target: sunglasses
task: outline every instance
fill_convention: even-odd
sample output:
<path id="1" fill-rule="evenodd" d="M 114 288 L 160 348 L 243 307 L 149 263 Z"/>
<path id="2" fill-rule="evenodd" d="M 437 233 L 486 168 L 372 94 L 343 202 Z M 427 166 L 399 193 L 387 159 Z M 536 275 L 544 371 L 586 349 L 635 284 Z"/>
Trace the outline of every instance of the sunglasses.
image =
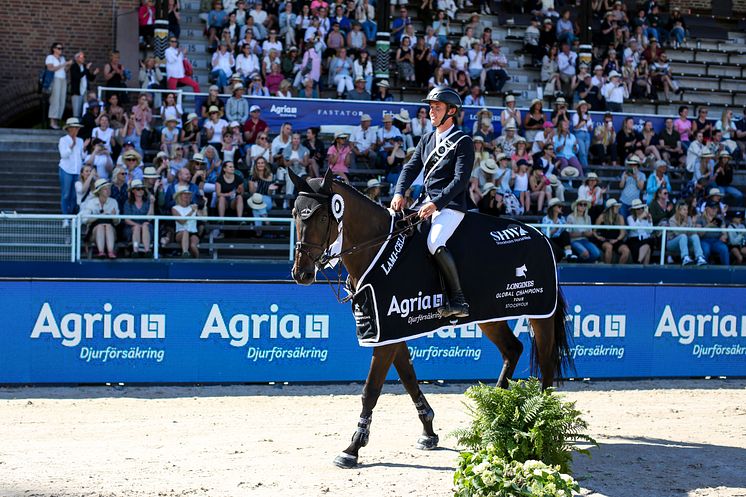
<path id="1" fill-rule="evenodd" d="M 124 160 L 127 162 L 133 162 L 138 160 L 134 158 L 133 158 L 128 158 Z"/>
<path id="2" fill-rule="evenodd" d="M 64 50 L 62 49 L 65 47 L 61 46 L 55 46 L 54 49 Z"/>

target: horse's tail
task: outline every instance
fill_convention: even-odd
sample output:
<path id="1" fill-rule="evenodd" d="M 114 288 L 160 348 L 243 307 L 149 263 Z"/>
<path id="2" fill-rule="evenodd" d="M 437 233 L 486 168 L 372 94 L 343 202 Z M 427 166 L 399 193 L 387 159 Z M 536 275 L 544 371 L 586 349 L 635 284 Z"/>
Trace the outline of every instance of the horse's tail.
<path id="1" fill-rule="evenodd" d="M 554 346 L 552 350 L 551 361 L 553 365 L 554 379 L 557 380 L 567 378 L 569 373 L 573 373 L 576 371 L 570 348 L 570 340 L 568 331 L 567 312 L 565 299 L 560 287 L 558 285 L 557 292 L 557 303 L 555 312 L 553 317 L 554 339 Z M 531 363 L 530 367 L 532 375 L 537 376 L 539 362 L 538 349 L 535 345 L 535 341 L 532 341 Z"/>

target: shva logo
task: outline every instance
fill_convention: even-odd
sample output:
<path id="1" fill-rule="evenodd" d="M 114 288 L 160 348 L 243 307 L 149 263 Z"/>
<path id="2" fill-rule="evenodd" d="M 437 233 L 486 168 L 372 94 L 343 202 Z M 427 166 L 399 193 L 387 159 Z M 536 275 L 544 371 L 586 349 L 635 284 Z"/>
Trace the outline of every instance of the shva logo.
<path id="1" fill-rule="evenodd" d="M 213 304 L 204 324 L 200 335 L 200 339 L 209 339 L 210 335 L 217 334 L 223 339 L 229 339 L 232 346 L 241 347 L 247 344 L 250 339 L 259 339 L 263 338 L 274 339 L 280 338 L 285 339 L 324 339 L 329 337 L 329 315 L 321 315 L 309 314 L 305 316 L 303 328 L 301 324 L 301 316 L 294 314 L 277 315 L 280 307 L 276 304 L 271 304 L 269 309 L 272 314 L 236 314 L 229 317 L 227 323 L 218 304 Z"/>
<path id="2" fill-rule="evenodd" d="M 490 235 L 498 245 L 514 242 L 523 237 L 528 237 L 528 232 L 519 225 L 510 225 L 505 229 L 501 230 L 497 230 L 490 232 Z"/>
<path id="3" fill-rule="evenodd" d="M 109 303 L 104 304 L 102 313 L 68 313 L 58 317 L 54 313 L 50 304 L 45 302 L 42 306 L 35 323 L 30 338 L 37 339 L 43 334 L 49 334 L 56 339 L 61 339 L 62 345 L 69 347 L 76 347 L 83 338 L 92 339 L 97 336 L 104 339 L 165 339 L 166 319 L 166 314 L 142 314 L 138 316 L 127 313 L 112 315 L 113 306 Z"/>
<path id="4" fill-rule="evenodd" d="M 404 298 L 398 301 L 395 295 L 392 298 L 387 314 L 389 316 L 395 313 L 404 318 L 408 317 L 410 313 L 415 312 L 436 309 L 443 304 L 443 294 L 427 295 L 423 296 L 423 292 L 418 292 L 417 297 L 409 298 Z"/>
<path id="5" fill-rule="evenodd" d="M 728 314 L 720 315 L 720 306 L 714 305 L 711 314 L 682 314 L 678 319 L 672 310 L 670 305 L 666 305 L 657 325 L 655 333 L 656 338 L 661 337 L 665 334 L 670 334 L 673 338 L 678 338 L 678 342 L 685 345 L 691 344 L 696 337 L 710 336 L 714 337 L 737 338 L 739 334 L 739 321 L 740 323 L 740 337 L 746 337 L 746 315 L 739 316 Z"/>
<path id="6" fill-rule="evenodd" d="M 574 337 L 578 337 L 582 336 L 590 338 L 620 338 L 625 337 L 626 331 L 626 315 L 622 314 L 609 314 L 605 315 L 591 314 L 581 315 L 582 307 L 576 304 L 573 309 L 575 315 L 567 315 L 567 320 L 572 323 Z"/>

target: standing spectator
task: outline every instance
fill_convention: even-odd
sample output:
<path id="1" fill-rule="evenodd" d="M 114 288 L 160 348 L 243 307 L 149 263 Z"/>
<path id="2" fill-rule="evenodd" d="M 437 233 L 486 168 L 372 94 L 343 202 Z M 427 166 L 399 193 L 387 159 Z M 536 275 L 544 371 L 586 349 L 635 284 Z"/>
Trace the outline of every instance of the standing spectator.
<path id="1" fill-rule="evenodd" d="M 279 14 L 279 22 L 280 36 L 284 38 L 285 44 L 287 46 L 292 46 L 296 44 L 295 34 L 295 28 L 298 21 L 298 16 L 293 11 L 293 6 L 292 2 L 286 2 L 284 11 Z"/>
<path id="2" fill-rule="evenodd" d="M 399 12 L 400 16 L 393 20 L 391 27 L 392 42 L 396 45 L 400 44 L 405 27 L 412 23 L 405 6 L 407 1 L 408 0 L 399 0 L 397 1 L 403 2 Z M 393 17 L 395 6 L 397 0 L 391 2 L 391 16 Z"/>
<path id="3" fill-rule="evenodd" d="M 222 147 L 222 135 L 229 123 L 226 120 L 222 119 L 220 111 L 217 107 L 214 106 L 209 108 L 209 119 L 204 124 L 204 129 L 206 129 L 207 142 L 218 150 Z"/>
<path id="4" fill-rule="evenodd" d="M 292 135 L 290 144 L 283 150 L 283 165 L 288 171 L 292 170 L 298 177 L 308 175 L 312 178 L 319 176 L 319 170 L 310 170 L 310 153 L 308 149 L 302 145 L 300 133 L 296 132 Z"/>
<path id="5" fill-rule="evenodd" d="M 646 185 L 646 202 L 649 203 L 653 202 L 654 197 L 660 188 L 665 188 L 668 192 L 672 191 L 670 180 L 666 173 L 667 167 L 667 163 L 662 160 L 655 162 L 655 172 L 649 176 Z"/>
<path id="6" fill-rule="evenodd" d="M 508 95 L 505 99 L 505 103 L 506 107 L 503 110 L 500 115 L 501 126 L 504 128 L 511 122 L 517 127 L 522 123 L 522 118 L 520 110 L 516 106 L 516 100 L 514 95 Z"/>
<path id="7" fill-rule="evenodd" d="M 648 203 L 649 210 L 651 215 L 652 223 L 655 225 L 659 225 L 671 216 L 674 212 L 674 206 L 670 199 L 669 191 L 663 186 L 656 191 L 652 202 Z"/>
<path id="8" fill-rule="evenodd" d="M 71 97 L 72 115 L 79 118 L 82 114 L 82 109 L 85 96 L 91 84 L 99 72 L 98 68 L 91 72 L 92 62 L 86 63 L 84 52 L 81 51 L 75 54 L 74 61 L 75 63 L 71 65 L 70 71 L 71 87 Z"/>
<path id="9" fill-rule="evenodd" d="M 345 90 L 350 91 L 353 89 L 352 73 L 352 61 L 347 58 L 346 48 L 340 48 L 336 56 L 332 58 L 331 62 L 329 64 L 329 73 L 332 79 L 332 81 L 336 86 L 338 99 L 343 97 Z"/>
<path id="10" fill-rule="evenodd" d="M 186 53 L 186 48 L 179 48 L 178 43 L 178 39 L 172 36 L 169 40 L 169 48 L 165 50 L 166 65 L 167 87 L 172 90 L 176 89 L 178 85 L 185 85 L 191 87 L 196 94 L 200 91 L 199 84 L 190 77 L 186 76 L 184 66 L 184 57 Z"/>
<path id="11" fill-rule="evenodd" d="M 578 198 L 586 200 L 589 202 L 588 213 L 592 220 L 596 218 L 604 209 L 604 196 L 607 190 L 607 189 L 599 185 L 599 179 L 596 173 L 589 171 L 582 185 L 578 190 Z"/>
<path id="12" fill-rule="evenodd" d="M 228 121 L 236 121 L 243 126 L 249 118 L 249 107 L 248 100 L 243 98 L 244 90 L 244 85 L 241 83 L 237 83 L 233 86 L 232 95 L 227 101 L 225 107 L 225 116 Z"/>
<path id="13" fill-rule="evenodd" d="M 117 50 L 113 50 L 110 55 L 110 60 L 104 67 L 105 86 L 111 88 L 117 88 L 126 89 L 126 82 L 129 78 L 128 73 L 120 61 L 120 52 Z M 123 104 L 129 103 L 126 92 L 112 92 L 118 96 L 120 102 Z"/>
<path id="14" fill-rule="evenodd" d="M 414 54 L 411 45 L 411 40 L 407 35 L 401 38 L 401 44 L 396 53 L 396 60 L 400 81 L 405 82 L 415 82 L 414 65 Z"/>
<path id="15" fill-rule="evenodd" d="M 546 214 L 542 219 L 541 224 L 550 225 L 556 225 L 556 227 L 545 227 L 543 231 L 546 237 L 549 239 L 555 254 L 555 259 L 560 260 L 567 258 L 569 262 L 577 260 L 577 256 L 573 254 L 569 233 L 561 226 L 566 224 L 566 220 L 562 213 L 562 203 L 558 198 L 554 198 L 549 201 Z"/>
<path id="16" fill-rule="evenodd" d="M 525 137 L 528 143 L 534 143 L 536 137 L 543 129 L 545 118 L 542 108 L 542 101 L 539 99 L 533 99 L 525 117 L 524 125 L 525 133 Z"/>
<path id="17" fill-rule="evenodd" d="M 622 174 L 619 185 L 622 190 L 620 197 L 621 206 L 620 211 L 621 215 L 626 218 L 629 215 L 635 200 L 640 200 L 642 192 L 645 188 L 646 177 L 644 173 L 639 170 L 640 163 L 639 159 L 636 155 L 632 155 L 626 162 L 625 170 Z"/>
<path id="18" fill-rule="evenodd" d="M 179 0 L 168 0 L 167 11 L 167 18 L 169 26 L 169 33 L 179 39 L 181 30 L 180 25 L 180 21 L 181 17 L 180 10 Z"/>
<path id="19" fill-rule="evenodd" d="M 743 205 L 743 193 L 737 188 L 732 186 L 734 170 L 731 161 L 731 156 L 726 150 L 722 150 L 719 155 L 717 164 L 715 166 L 714 181 L 721 191 L 725 192 L 725 194 L 731 196 L 735 205 L 742 207 Z"/>
<path id="20" fill-rule="evenodd" d="M 83 164 L 83 155 L 84 149 L 88 144 L 88 140 L 84 141 L 78 137 L 79 130 L 82 126 L 77 118 L 69 118 L 66 122 L 64 130 L 68 133 L 60 138 L 58 144 L 58 148 L 60 156 L 59 169 L 59 175 L 61 194 L 61 214 L 71 214 L 75 213 L 77 204 L 76 199 L 75 182 L 81 172 Z"/>
<path id="21" fill-rule="evenodd" d="M 195 258 L 199 258 L 199 241 L 197 223 L 196 219 L 182 220 L 176 219 L 176 241 L 180 244 L 182 252 L 181 256 L 187 258 L 191 255 Z M 182 217 L 192 217 L 198 215 L 198 206 L 194 203 L 190 203 L 192 199 L 192 193 L 188 187 L 183 186 L 179 186 L 174 193 L 175 204 L 172 208 L 171 216 Z"/>
<path id="22" fill-rule="evenodd" d="M 96 257 L 102 258 L 108 255 L 108 259 L 117 259 L 115 251 L 116 236 L 115 225 L 119 223 L 119 219 L 96 219 L 94 218 L 87 221 L 88 236 L 93 237 L 97 248 Z M 111 184 L 107 179 L 99 178 L 95 183 L 93 192 L 93 197 L 87 200 L 81 207 L 81 216 L 109 215 L 118 215 L 120 212 L 117 201 L 110 197 L 111 193 Z"/>
<path id="23" fill-rule="evenodd" d="M 326 156 L 326 151 L 324 143 L 318 138 L 319 128 L 313 127 L 309 127 L 306 131 L 306 137 L 301 144 L 309 150 L 310 155 L 309 160 L 309 169 L 313 171 L 322 171 L 324 164 L 324 159 Z"/>
<path id="24" fill-rule="evenodd" d="M 746 256 L 746 233 L 743 232 L 746 228 L 743 223 L 744 215 L 742 210 L 729 212 L 731 221 L 726 228 L 733 230 L 743 230 L 739 232 L 729 231 L 728 234 L 728 243 L 731 256 L 737 265 L 742 265 Z"/>
<path id="25" fill-rule="evenodd" d="M 684 169 L 685 159 L 684 150 L 679 133 L 674 127 L 673 119 L 669 117 L 665 121 L 665 125 L 664 130 L 660 133 L 659 137 L 658 149 L 661 157 L 669 163 L 673 167 L 677 169 Z"/>
<path id="26" fill-rule="evenodd" d="M 155 197 L 146 190 L 141 180 L 133 180 L 130 186 L 130 191 L 128 200 L 125 204 L 123 214 L 126 216 L 153 216 L 154 212 Z M 150 220 L 132 219 L 125 219 L 125 237 L 132 242 L 132 252 L 133 256 L 141 254 L 147 256 L 150 251 L 150 246 L 152 235 Z"/>
<path id="27" fill-rule="evenodd" d="M 594 130 L 592 117 L 589 111 L 589 105 L 585 100 L 580 100 L 575 107 L 576 111 L 572 118 L 572 122 L 574 133 L 578 143 L 578 157 L 580 162 L 584 167 L 588 167 L 588 158 L 591 141 L 591 134 Z"/>
<path id="28" fill-rule="evenodd" d="M 631 155 L 642 149 L 642 136 L 634 128 L 634 119 L 631 117 L 625 117 L 623 123 L 623 127 L 616 135 L 617 159 L 620 161 L 625 161 Z M 644 159 L 644 155 L 639 158 Z"/>
<path id="29" fill-rule="evenodd" d="M 154 27 L 156 16 L 156 10 L 154 4 L 154 0 L 144 0 L 138 11 L 138 19 L 140 42 L 141 45 L 146 44 L 150 44 L 154 35 Z"/>
<path id="30" fill-rule="evenodd" d="M 695 137 L 697 131 L 702 131 L 704 140 L 709 141 L 712 137 L 713 125 L 708 119 L 708 115 L 709 109 L 705 106 L 701 106 L 698 110 L 697 117 L 692 124 L 692 131 L 689 136 Z"/>
<path id="31" fill-rule="evenodd" d="M 67 81 L 67 77 L 66 72 L 74 61 L 66 61 L 62 53 L 64 47 L 61 43 L 56 42 L 51 45 L 50 54 L 46 56 L 45 63 L 46 69 L 54 73 L 49 101 L 49 107 L 48 116 L 50 120 L 50 127 L 53 129 L 60 129 L 59 122 L 63 115 L 66 103 Z"/>
<path id="32" fill-rule="evenodd" d="M 568 228 L 572 250 L 577 256 L 585 262 L 595 262 L 601 257 L 601 251 L 591 240 L 593 233 L 592 229 L 586 228 Z M 572 212 L 567 218 L 567 225 L 591 225 L 591 219 L 587 212 L 588 204 L 588 200 L 578 199 L 572 205 Z"/>
<path id="33" fill-rule="evenodd" d="M 576 66 L 577 54 L 571 51 L 569 43 L 563 43 L 561 51 L 558 56 L 557 60 L 562 91 L 566 99 L 572 100 L 572 89 L 571 85 L 576 73 Z"/>
<path id="34" fill-rule="evenodd" d="M 631 252 L 632 258 L 640 264 L 646 265 L 649 264 L 652 253 L 652 239 L 651 230 L 645 228 L 652 228 L 652 218 L 645 204 L 640 199 L 634 199 L 630 207 L 631 212 L 627 217 L 627 223 L 630 228 L 628 235 L 627 244 Z"/>
<path id="35" fill-rule="evenodd" d="M 602 93 L 606 101 L 606 106 L 609 111 L 614 112 L 623 112 L 623 105 L 624 99 L 628 97 L 627 89 L 620 80 L 620 74 L 616 71 L 611 71 L 609 74 L 610 81 L 603 86 Z"/>
<path id="36" fill-rule="evenodd" d="M 578 147 L 576 138 L 569 132 L 569 120 L 563 120 L 559 122 L 558 131 L 553 141 L 554 149 L 560 165 L 560 174 L 564 177 L 576 177 L 583 175 L 583 166 L 579 161 L 576 154 Z"/>
<path id="37" fill-rule="evenodd" d="M 674 121 L 674 128 L 679 133 L 683 148 L 686 153 L 688 149 L 690 142 L 692 127 L 692 122 L 688 118 L 689 107 L 684 105 L 678 108 L 678 112 L 679 118 Z"/>
<path id="38" fill-rule="evenodd" d="M 543 56 L 542 61 L 540 76 L 543 92 L 543 94 L 549 98 L 558 96 L 561 92 L 561 84 L 559 74 L 559 68 L 557 59 L 558 55 L 558 51 L 556 46 L 553 46 L 548 49 L 547 53 Z"/>
<path id="39" fill-rule="evenodd" d="M 666 245 L 666 249 L 671 252 L 677 249 L 681 258 L 681 262 L 684 266 L 689 265 L 695 262 L 690 256 L 690 248 L 693 252 L 698 266 L 707 264 L 702 247 L 699 234 L 695 232 L 684 232 L 668 231 Z M 689 216 L 689 209 L 687 203 L 683 201 L 679 201 L 676 205 L 674 214 L 668 221 L 668 226 L 673 228 L 682 227 L 690 228 L 695 227 L 696 220 Z"/>

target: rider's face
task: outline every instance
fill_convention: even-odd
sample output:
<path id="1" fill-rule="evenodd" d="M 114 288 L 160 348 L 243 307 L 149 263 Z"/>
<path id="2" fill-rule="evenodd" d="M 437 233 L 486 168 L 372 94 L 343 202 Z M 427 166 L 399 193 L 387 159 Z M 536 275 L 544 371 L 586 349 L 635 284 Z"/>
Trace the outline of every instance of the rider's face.
<path id="1" fill-rule="evenodd" d="M 444 117 L 447 111 L 447 105 L 442 102 L 433 101 L 435 102 L 430 102 L 430 106 L 429 110 L 430 118 L 433 123 L 439 123 Z"/>

